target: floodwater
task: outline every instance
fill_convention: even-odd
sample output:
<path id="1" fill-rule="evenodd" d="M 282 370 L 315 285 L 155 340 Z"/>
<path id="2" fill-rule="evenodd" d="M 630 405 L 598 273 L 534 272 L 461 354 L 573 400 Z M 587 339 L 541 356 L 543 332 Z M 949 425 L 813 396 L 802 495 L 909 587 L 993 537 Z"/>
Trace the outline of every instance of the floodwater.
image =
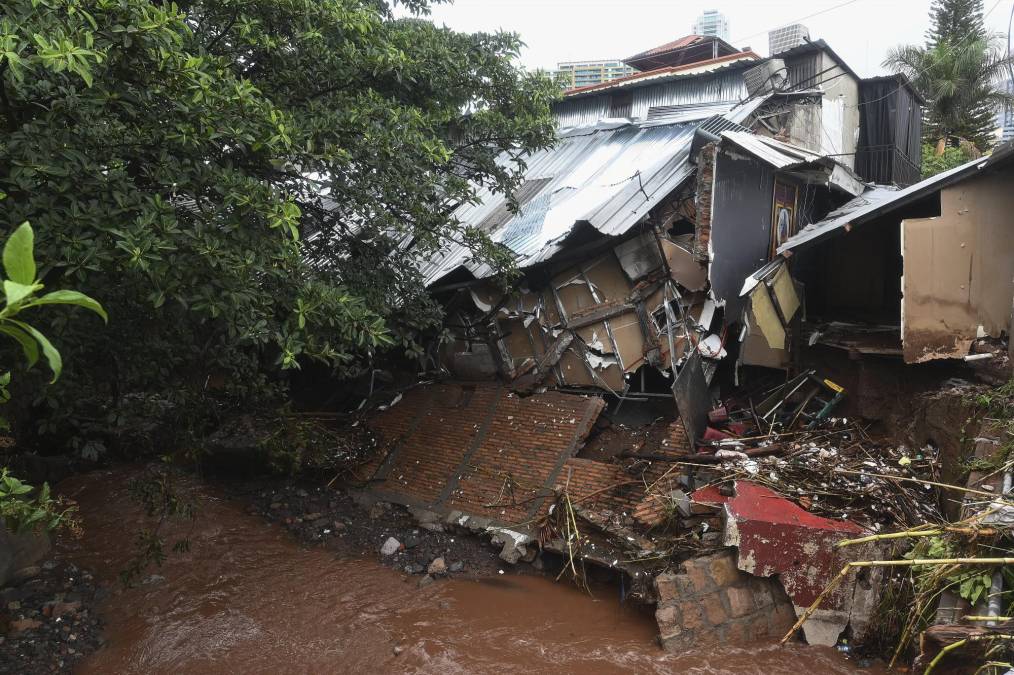
<path id="1" fill-rule="evenodd" d="M 194 481 L 187 487 L 200 497 L 201 515 L 190 531 L 191 551 L 170 557 L 163 567 L 153 571 L 165 579 L 110 594 L 99 609 L 105 623 L 106 645 L 82 663 L 82 673 L 512 673 L 659 673 L 742 674 L 864 673 L 831 649 L 759 645 L 743 648 L 721 647 L 675 656 L 666 654 L 657 646 L 652 613 L 620 605 L 615 588 L 595 588 L 595 599 L 566 583 L 509 573 L 489 580 L 444 580 L 423 588 L 369 559 L 340 560 L 321 548 L 303 548 L 281 529 L 245 512 L 242 506 L 221 496 L 215 489 Z M 83 539 L 63 543 L 58 554 L 94 571 L 114 589 L 117 573 L 130 557 L 132 540 L 142 523 L 140 510 L 127 495 L 128 472 L 118 470 L 81 476 L 61 485 L 62 491 L 79 502 L 85 533 Z"/>

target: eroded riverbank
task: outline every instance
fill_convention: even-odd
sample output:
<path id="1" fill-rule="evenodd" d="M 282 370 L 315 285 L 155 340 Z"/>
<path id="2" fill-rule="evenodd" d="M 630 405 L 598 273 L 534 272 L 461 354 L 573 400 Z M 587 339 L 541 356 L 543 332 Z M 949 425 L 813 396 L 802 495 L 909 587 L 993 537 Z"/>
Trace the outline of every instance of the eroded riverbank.
<path id="1" fill-rule="evenodd" d="M 528 672 L 787 673 L 864 673 L 832 651 L 798 646 L 782 649 L 762 644 L 748 648 L 722 648 L 675 656 L 663 654 L 655 641 L 655 627 L 650 614 L 620 604 L 615 587 L 596 587 L 594 600 L 570 585 L 511 571 L 491 578 L 443 580 L 419 589 L 414 578 L 381 566 L 374 557 L 340 559 L 325 547 L 301 545 L 283 529 L 247 512 L 246 504 L 225 497 L 220 490 L 190 480 L 186 488 L 200 500 L 201 513 L 189 533 L 193 545 L 188 553 L 171 557 L 148 583 L 112 592 L 99 608 L 105 627 L 106 645 L 82 663 L 81 673 L 333 672 L 486 673 L 521 670 Z M 101 582 L 115 588 L 117 573 L 131 556 L 131 539 L 145 521 L 139 507 L 131 501 L 126 488 L 129 471 L 117 470 L 78 476 L 60 487 L 80 504 L 85 537 L 61 544 L 59 557 L 95 571 Z"/>

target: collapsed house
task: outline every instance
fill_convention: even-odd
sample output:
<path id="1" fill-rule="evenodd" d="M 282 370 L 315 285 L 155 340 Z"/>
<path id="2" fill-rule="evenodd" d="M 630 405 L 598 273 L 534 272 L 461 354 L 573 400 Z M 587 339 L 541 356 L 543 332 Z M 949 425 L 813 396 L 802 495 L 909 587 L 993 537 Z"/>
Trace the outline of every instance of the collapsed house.
<path id="1" fill-rule="evenodd" d="M 782 498 L 797 485 L 824 480 L 813 466 L 820 461 L 854 469 L 865 463 L 885 475 L 913 464 L 904 451 L 884 450 L 893 460 L 871 465 L 858 427 L 831 416 L 844 390 L 803 365 L 801 352 L 817 344 L 846 350 L 850 356 L 898 357 L 909 364 L 937 358 L 965 358 L 976 339 L 1010 335 L 1013 272 L 1009 149 L 919 184 L 921 100 L 903 77 L 860 78 L 824 41 L 806 41 L 765 59 L 715 38 L 690 35 L 627 60 L 642 72 L 603 84 L 570 90 L 557 105 L 558 143 L 527 158 L 525 179 L 510 200 L 488 191 L 455 214 L 515 255 L 521 278 L 508 289 L 463 246 L 452 244 L 419 265 L 429 289 L 445 306 L 447 334 L 433 358 L 450 380 L 413 389 L 373 420 L 387 446 L 359 474 L 376 497 L 409 505 L 425 520 L 493 532 L 510 562 L 535 556 L 533 545 L 564 555 L 576 575 L 576 558 L 621 572 L 630 596 L 656 603 L 661 640 L 668 649 L 781 634 L 847 560 L 832 544 L 841 537 L 935 517 L 912 508 L 909 487 L 895 481 L 836 477 L 837 499 Z M 581 456 L 606 404 L 674 402 L 671 419 L 609 463 Z M 833 645 L 848 626 L 855 635 L 866 629 L 877 588 L 868 578 L 838 590 L 804 628 L 810 642 Z M 748 368 L 782 374 L 755 399 L 735 394 Z M 733 475 L 708 469 L 730 458 L 740 463 Z"/>

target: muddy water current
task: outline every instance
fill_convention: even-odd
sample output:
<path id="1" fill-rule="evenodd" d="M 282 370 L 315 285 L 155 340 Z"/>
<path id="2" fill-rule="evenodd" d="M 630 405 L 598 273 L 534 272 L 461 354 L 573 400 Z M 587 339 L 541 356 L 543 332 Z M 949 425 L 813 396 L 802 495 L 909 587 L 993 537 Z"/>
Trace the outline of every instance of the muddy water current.
<path id="1" fill-rule="evenodd" d="M 147 583 L 110 593 L 99 608 L 107 644 L 82 664 L 83 673 L 583 673 L 820 674 L 867 673 L 829 649 L 764 645 L 710 648 L 693 654 L 667 655 L 657 646 L 652 613 L 621 605 L 615 588 L 594 588 L 594 598 L 566 583 L 510 573 L 484 580 L 448 580 L 422 588 L 372 559 L 340 559 L 320 548 L 302 548 L 289 534 L 246 512 L 242 505 L 195 481 L 188 487 L 200 497 L 201 516 L 188 530 L 192 549 L 183 555 L 172 555 Z M 63 484 L 63 492 L 79 502 L 85 533 L 81 540 L 62 543 L 59 555 L 96 572 L 111 588 L 117 588 L 116 575 L 130 557 L 132 540 L 143 521 L 138 507 L 130 500 L 125 486 L 127 474 L 117 471 L 86 475 Z"/>

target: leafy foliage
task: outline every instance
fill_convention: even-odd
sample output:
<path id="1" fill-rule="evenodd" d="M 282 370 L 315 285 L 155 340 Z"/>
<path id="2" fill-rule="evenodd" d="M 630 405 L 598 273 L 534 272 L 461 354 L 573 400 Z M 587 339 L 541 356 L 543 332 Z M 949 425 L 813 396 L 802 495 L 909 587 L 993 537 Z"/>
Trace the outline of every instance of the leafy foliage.
<path id="1" fill-rule="evenodd" d="M 954 44 L 971 36 L 980 36 L 985 34 L 982 0 L 933 0 L 930 11 L 931 26 L 926 35 L 928 47 L 932 48 L 942 43 Z"/>
<path id="2" fill-rule="evenodd" d="M 34 488 L 9 474 L 6 467 L 0 469 L 0 521 L 11 531 L 17 534 L 37 529 L 52 530 L 65 525 L 75 526 L 73 515 L 75 508 L 66 506 L 61 500 L 51 498 L 48 484 L 44 484 L 34 495 Z"/>
<path id="3" fill-rule="evenodd" d="M 279 386 L 278 371 L 316 359 L 350 375 L 384 348 L 410 346 L 419 332 L 433 326 L 439 313 L 422 290 L 412 256 L 430 254 L 455 239 L 500 269 L 511 269 L 509 254 L 451 216 L 456 206 L 474 201 L 478 185 L 509 193 L 519 183 L 526 153 L 549 144 L 554 134 L 548 107 L 557 93 L 551 81 L 513 65 L 521 43 L 511 34 L 459 34 L 416 18 L 394 19 L 387 2 L 366 0 L 206 0 L 178 5 L 144 0 L 6 0 L 0 25 L 0 188 L 8 197 L 0 222 L 6 228 L 29 219 L 40 228 L 38 247 L 50 263 L 39 275 L 47 284 L 64 282 L 103 298 L 112 320 L 104 333 L 56 316 L 47 326 L 76 347 L 61 398 L 40 398 L 35 414 L 55 432 L 54 414 L 102 419 L 131 392 L 187 392 L 188 401 L 199 400 L 210 380 L 221 379 L 235 398 L 263 397 Z M 429 2 L 416 0 L 405 6 L 425 12 Z"/>
<path id="4" fill-rule="evenodd" d="M 64 290 L 54 291 L 41 296 L 36 295 L 45 287 L 37 278 L 37 268 L 34 256 L 34 232 L 26 221 L 8 238 L 3 249 L 2 260 L 6 277 L 2 282 L 3 307 L 0 311 L 0 333 L 19 343 L 29 368 L 37 362 L 41 351 L 53 373 L 53 382 L 59 377 L 62 369 L 62 360 L 59 352 L 39 330 L 18 317 L 24 310 L 47 305 L 72 305 L 86 308 L 107 319 L 105 311 L 97 301 L 76 291 Z M 63 508 L 60 502 L 51 498 L 48 484 L 43 484 L 36 495 L 32 495 L 33 488 L 10 475 L 5 466 L 0 472 L 0 518 L 5 526 L 16 533 L 37 528 L 53 529 L 71 521 L 71 509 Z M 9 388 L 12 374 L 8 371 L 0 375 L 0 402 L 5 403 L 11 399 Z M 9 425 L 6 419 L 0 418 L 1 426 L 6 429 Z"/>
<path id="5" fill-rule="evenodd" d="M 995 119 L 997 107 L 1014 105 L 1014 95 L 1002 88 L 999 84 L 1013 62 L 998 39 L 988 35 L 982 24 L 982 0 L 937 0 L 932 11 L 933 22 L 926 46 L 900 46 L 890 51 L 883 65 L 897 72 L 905 74 L 927 101 L 925 112 L 924 139 L 931 144 L 945 138 L 952 146 L 957 139 L 966 139 L 984 152 L 994 143 Z"/>
<path id="6" fill-rule="evenodd" d="M 937 155 L 935 147 L 929 144 L 922 144 L 922 178 L 928 178 L 966 163 L 973 158 L 962 147 L 946 147 L 942 154 Z"/>

